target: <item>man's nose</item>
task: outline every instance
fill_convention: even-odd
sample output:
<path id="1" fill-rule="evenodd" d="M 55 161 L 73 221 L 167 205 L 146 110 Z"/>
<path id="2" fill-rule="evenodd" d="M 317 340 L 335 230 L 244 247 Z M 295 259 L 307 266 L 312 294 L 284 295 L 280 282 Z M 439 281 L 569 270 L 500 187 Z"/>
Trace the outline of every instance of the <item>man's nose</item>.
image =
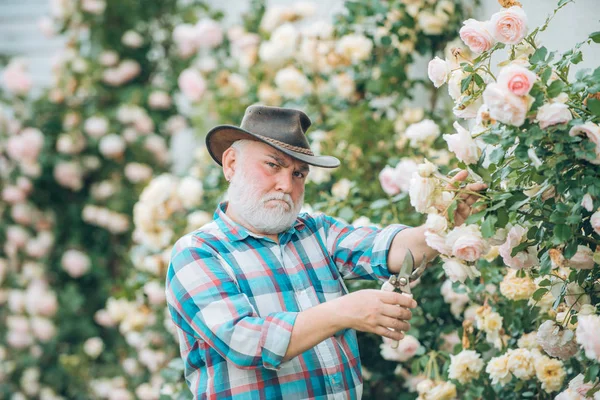
<path id="1" fill-rule="evenodd" d="M 282 171 L 279 175 L 278 177 L 276 189 L 279 191 L 286 193 L 290 193 L 292 192 L 293 184 L 293 177 L 291 172 L 286 171 Z"/>

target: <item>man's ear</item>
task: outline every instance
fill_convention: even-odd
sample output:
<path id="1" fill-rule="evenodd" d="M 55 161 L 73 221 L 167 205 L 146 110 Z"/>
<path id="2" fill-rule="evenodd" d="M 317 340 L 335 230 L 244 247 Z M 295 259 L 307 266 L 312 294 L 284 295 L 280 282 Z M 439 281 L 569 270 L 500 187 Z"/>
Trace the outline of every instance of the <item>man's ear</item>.
<path id="1" fill-rule="evenodd" d="M 235 171 L 236 159 L 236 152 L 234 148 L 230 147 L 223 152 L 222 160 L 223 172 L 225 179 L 229 182 L 233 176 Z"/>

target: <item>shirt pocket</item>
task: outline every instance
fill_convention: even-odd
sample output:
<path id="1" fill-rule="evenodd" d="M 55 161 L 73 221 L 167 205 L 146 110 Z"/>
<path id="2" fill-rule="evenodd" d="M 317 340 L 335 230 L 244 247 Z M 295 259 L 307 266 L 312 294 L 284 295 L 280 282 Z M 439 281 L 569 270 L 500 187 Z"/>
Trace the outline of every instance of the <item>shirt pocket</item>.
<path id="1" fill-rule="evenodd" d="M 329 279 L 325 280 L 321 279 L 316 281 L 314 287 L 319 296 L 321 301 L 329 301 L 341 297 L 344 293 L 342 285 L 339 279 Z"/>

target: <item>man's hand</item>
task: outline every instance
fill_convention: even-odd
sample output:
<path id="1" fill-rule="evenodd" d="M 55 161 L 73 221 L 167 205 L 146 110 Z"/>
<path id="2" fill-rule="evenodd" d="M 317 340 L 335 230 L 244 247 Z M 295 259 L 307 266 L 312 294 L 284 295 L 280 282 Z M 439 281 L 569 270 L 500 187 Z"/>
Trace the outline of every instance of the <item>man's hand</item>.
<path id="1" fill-rule="evenodd" d="M 370 332 L 395 340 L 401 340 L 405 335 L 400 331 L 406 331 L 410 329 L 410 325 L 407 321 L 411 319 L 413 313 L 407 308 L 414 308 L 418 305 L 413 299 L 399 293 L 391 292 L 385 292 L 378 290 L 367 289 L 354 292 L 335 300 L 339 305 L 338 312 L 344 318 L 346 326 L 359 331 Z"/>
<path id="2" fill-rule="evenodd" d="M 462 225 L 474 210 L 473 211 L 472 205 L 481 197 L 474 193 L 463 193 L 458 196 L 458 202 L 454 217 L 455 226 Z M 458 182 L 462 182 L 468 177 L 468 171 L 462 170 L 453 177 L 447 188 L 450 189 L 454 188 L 453 183 Z M 467 185 L 464 189 L 469 192 L 478 192 L 487 188 L 487 185 L 483 183 L 474 183 Z"/>

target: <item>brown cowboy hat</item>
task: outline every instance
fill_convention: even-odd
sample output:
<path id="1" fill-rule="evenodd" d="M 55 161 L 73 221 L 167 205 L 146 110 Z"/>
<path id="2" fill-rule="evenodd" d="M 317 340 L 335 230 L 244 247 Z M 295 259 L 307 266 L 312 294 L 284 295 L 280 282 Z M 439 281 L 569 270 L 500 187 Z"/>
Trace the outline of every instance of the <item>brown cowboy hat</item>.
<path id="1" fill-rule="evenodd" d="M 229 125 L 222 125 L 215 127 L 209 131 L 206 137 L 206 145 L 210 155 L 218 164 L 222 166 L 222 156 L 225 150 L 231 146 L 233 142 L 244 139 L 257 140 L 269 145 L 291 157 L 311 165 L 327 168 L 334 168 L 339 166 L 340 162 L 337 158 L 330 156 L 316 156 L 310 148 L 305 133 L 311 125 L 309 117 L 301 111 L 294 109 L 254 105 L 247 108 L 240 127 Z"/>

